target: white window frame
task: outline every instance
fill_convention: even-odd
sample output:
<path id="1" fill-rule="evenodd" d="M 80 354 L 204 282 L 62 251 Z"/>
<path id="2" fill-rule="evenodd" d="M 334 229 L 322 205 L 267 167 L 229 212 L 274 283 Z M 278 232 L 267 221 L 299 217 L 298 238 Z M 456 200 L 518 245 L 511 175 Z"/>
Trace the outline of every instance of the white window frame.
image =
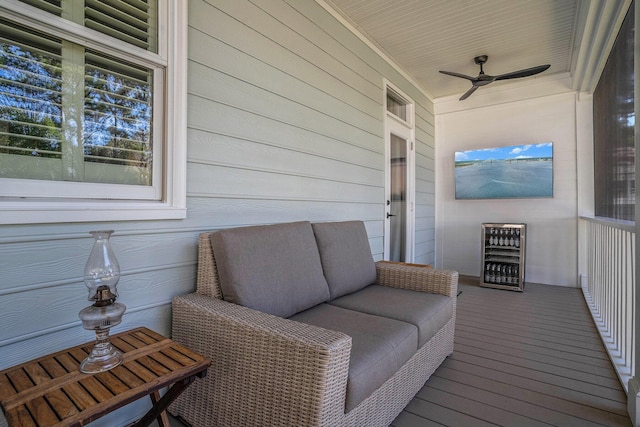
<path id="1" fill-rule="evenodd" d="M 159 190 L 137 186 L 95 184 L 84 182 L 78 183 L 0 178 L 0 185 L 4 190 L 0 198 L 0 224 L 15 224 L 172 219 L 186 218 L 186 154 L 187 66 L 187 0 L 158 0 L 158 32 L 168 36 L 158 38 L 158 54 L 150 52 L 141 56 L 140 51 L 135 52 L 142 64 L 154 69 L 153 78 L 166 82 L 160 89 L 164 91 L 163 97 L 154 92 L 153 136 L 162 135 L 162 143 L 158 146 L 154 145 L 154 150 L 159 150 L 161 160 L 154 168 L 153 177 L 162 179 Z M 0 8 L 0 15 L 18 23 L 57 34 L 62 38 L 116 57 L 119 51 L 114 46 L 125 52 L 130 48 L 123 42 L 14 0 L 4 0 Z M 103 198 L 87 198 L 82 195 L 93 190 Z M 90 39 L 85 36 L 86 32 L 100 35 Z M 109 196 L 109 192 L 116 192 L 118 199 Z M 159 61 L 165 70 L 157 70 Z"/>

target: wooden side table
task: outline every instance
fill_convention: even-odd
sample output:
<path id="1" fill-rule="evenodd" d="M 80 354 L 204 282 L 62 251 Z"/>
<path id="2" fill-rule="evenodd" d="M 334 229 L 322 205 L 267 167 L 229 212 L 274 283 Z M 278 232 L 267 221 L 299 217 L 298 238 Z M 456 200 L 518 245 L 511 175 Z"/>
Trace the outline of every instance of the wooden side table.
<path id="1" fill-rule="evenodd" d="M 123 353 L 125 362 L 109 371 L 96 374 L 84 374 L 79 371 L 79 364 L 91 351 L 93 342 L 64 350 L 8 369 L 0 372 L 0 404 L 10 427 L 83 426 L 119 408 L 144 396 L 150 396 L 153 404 L 151 410 L 134 425 L 147 426 L 156 418 L 161 427 L 170 427 L 165 410 L 171 402 L 194 381 L 205 376 L 210 360 L 146 328 L 139 328 L 111 336 L 110 342 Z M 169 390 L 160 398 L 159 390 L 169 386 Z"/>

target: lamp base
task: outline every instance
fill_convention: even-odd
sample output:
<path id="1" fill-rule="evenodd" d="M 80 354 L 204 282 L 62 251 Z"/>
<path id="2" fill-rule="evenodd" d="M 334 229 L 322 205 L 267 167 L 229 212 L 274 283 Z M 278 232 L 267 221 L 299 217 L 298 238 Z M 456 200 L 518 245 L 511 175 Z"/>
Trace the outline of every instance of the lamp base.
<path id="1" fill-rule="evenodd" d="M 108 354 L 96 356 L 93 351 L 86 359 L 81 362 L 80 367 L 80 372 L 90 374 L 104 372 L 116 367 L 123 362 L 123 357 L 121 353 L 109 345 L 110 349 Z"/>
<path id="2" fill-rule="evenodd" d="M 92 351 L 87 358 L 82 361 L 80 365 L 80 371 L 83 373 L 97 373 L 107 371 L 119 365 L 123 362 L 123 357 L 122 353 L 113 347 L 109 341 L 109 328 L 105 329 L 96 329 L 96 343 Z"/>
<path id="3" fill-rule="evenodd" d="M 79 315 L 85 328 L 89 330 L 94 330 L 96 335 L 96 342 L 91 352 L 87 358 L 80 363 L 80 372 L 85 373 L 97 373 L 107 371 L 119 365 L 123 362 L 123 357 L 122 353 L 112 346 L 109 340 L 109 332 L 111 327 L 117 325 L 121 322 L 123 314 L 126 308 L 123 304 L 117 303 L 113 303 L 106 306 L 94 306 L 87 307 L 81 311 Z"/>

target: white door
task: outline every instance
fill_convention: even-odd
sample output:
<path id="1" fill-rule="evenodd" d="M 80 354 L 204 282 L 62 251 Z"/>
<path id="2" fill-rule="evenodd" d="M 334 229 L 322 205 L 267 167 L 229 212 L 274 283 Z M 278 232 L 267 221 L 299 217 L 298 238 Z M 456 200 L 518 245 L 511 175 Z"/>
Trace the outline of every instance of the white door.
<path id="1" fill-rule="evenodd" d="M 387 120 L 386 133 L 386 175 L 387 179 L 385 207 L 385 259 L 392 261 L 407 262 L 413 262 L 414 205 L 414 187 L 413 183 L 414 169 L 413 128 L 390 116 Z"/>

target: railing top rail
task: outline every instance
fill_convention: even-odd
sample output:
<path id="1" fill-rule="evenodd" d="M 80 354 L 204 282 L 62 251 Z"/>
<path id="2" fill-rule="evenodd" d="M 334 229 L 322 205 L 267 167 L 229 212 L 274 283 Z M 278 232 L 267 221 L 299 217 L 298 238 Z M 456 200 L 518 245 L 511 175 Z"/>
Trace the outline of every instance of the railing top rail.
<path id="1" fill-rule="evenodd" d="M 599 224 L 629 232 L 634 233 L 636 232 L 636 225 L 634 221 L 619 220 L 610 218 L 600 217 L 592 217 L 580 216 L 580 219 L 585 221 Z"/>

